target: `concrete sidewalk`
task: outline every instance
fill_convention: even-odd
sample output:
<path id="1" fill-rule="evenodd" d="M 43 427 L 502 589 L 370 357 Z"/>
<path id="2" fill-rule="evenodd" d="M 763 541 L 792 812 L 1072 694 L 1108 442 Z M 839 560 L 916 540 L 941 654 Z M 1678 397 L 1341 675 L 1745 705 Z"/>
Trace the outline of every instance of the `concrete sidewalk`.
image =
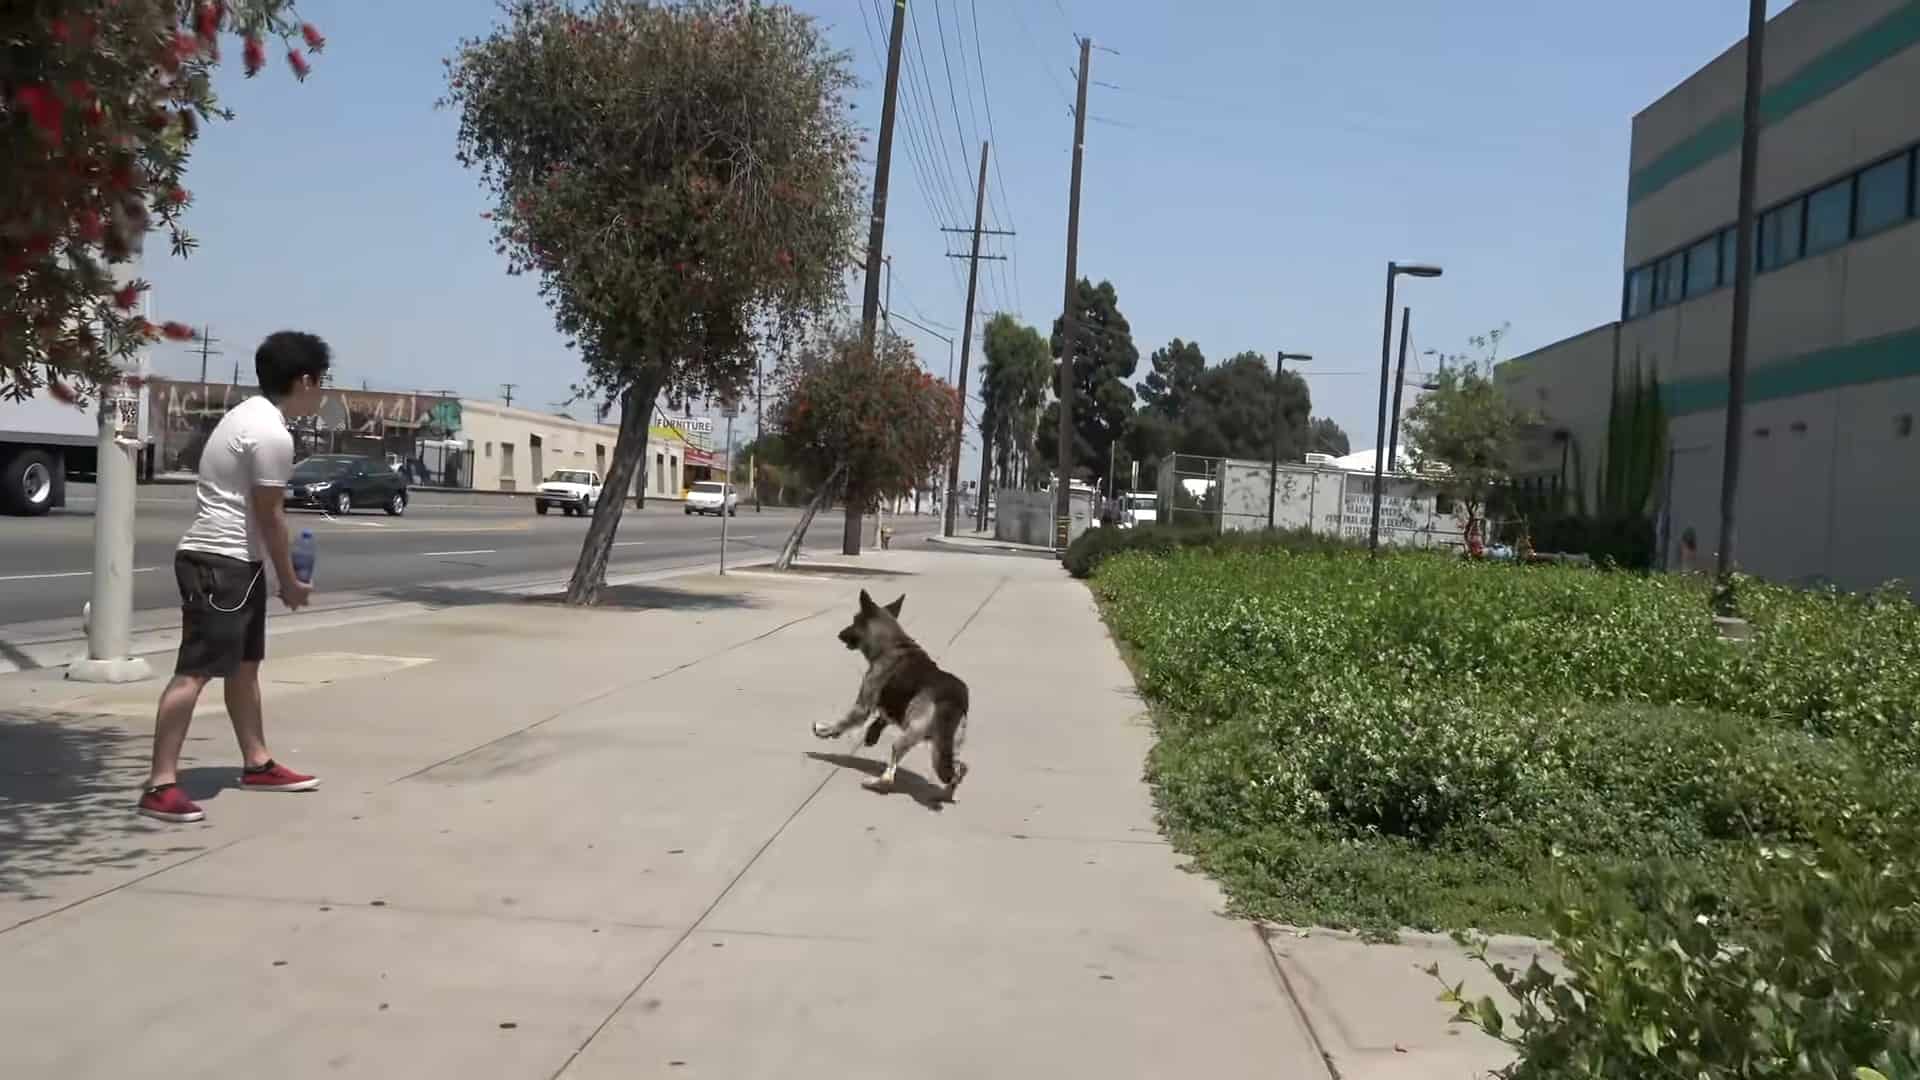
<path id="1" fill-rule="evenodd" d="M 1044 561 L 900 549 L 862 558 L 862 572 L 690 577 L 617 589 L 597 612 L 495 596 L 424 615 L 314 631 L 273 642 L 268 729 L 277 754 L 327 781 L 317 794 L 268 796 L 235 790 L 232 744 L 216 699 L 206 702 L 189 742 L 185 782 L 209 812 L 205 824 L 166 828 L 132 816 L 158 685 L 82 688 L 37 671 L 0 678 L 0 1073 L 4 1077 L 326 1076 L 503 1078 L 674 1077 L 1325 1077 L 1344 1054 L 1340 1075 L 1469 1076 L 1487 1053 L 1448 1033 L 1431 985 L 1392 956 L 1333 939 L 1271 951 L 1253 926 L 1219 916 L 1220 895 L 1163 844 L 1140 773 L 1151 732 L 1085 589 Z M 863 584 L 882 600 L 906 593 L 905 626 L 973 687 L 968 780 L 951 806 L 932 800 L 923 749 L 902 792 L 882 797 L 859 788 L 877 753 L 814 740 L 807 726 L 845 708 L 861 667 L 834 639 Z M 1422 1002 L 1410 1027 L 1352 1018 L 1397 990 Z M 1353 988 L 1356 951 L 1392 986 Z"/>

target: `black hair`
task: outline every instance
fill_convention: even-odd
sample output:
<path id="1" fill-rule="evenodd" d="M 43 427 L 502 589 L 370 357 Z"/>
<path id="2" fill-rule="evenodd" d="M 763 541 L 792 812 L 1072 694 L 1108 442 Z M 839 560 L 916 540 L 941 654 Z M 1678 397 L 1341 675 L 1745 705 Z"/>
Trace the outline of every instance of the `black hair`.
<path id="1" fill-rule="evenodd" d="M 255 369 L 259 385 L 266 398 L 277 401 L 291 394 L 301 376 L 310 376 L 318 383 L 332 365 L 330 347 L 319 337 L 309 333 L 293 331 L 279 331 L 268 336 L 256 350 Z"/>

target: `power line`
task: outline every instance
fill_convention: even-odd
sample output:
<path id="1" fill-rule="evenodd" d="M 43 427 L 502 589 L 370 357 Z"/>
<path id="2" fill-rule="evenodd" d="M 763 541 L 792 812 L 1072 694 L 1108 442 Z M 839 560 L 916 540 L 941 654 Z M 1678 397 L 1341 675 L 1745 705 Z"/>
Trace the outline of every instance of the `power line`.
<path id="1" fill-rule="evenodd" d="M 970 6 L 975 44 L 975 60 L 980 72 L 982 99 L 986 114 L 989 140 L 996 145 L 1000 145 L 995 129 L 987 77 L 984 67 L 984 51 L 981 44 L 978 15 L 978 0 L 970 0 Z M 1007 207 L 1006 197 L 1007 185 L 996 154 L 993 163 L 995 179 L 1000 189 L 1006 189 L 993 193 L 999 197 L 1005 218 L 1004 227 L 1009 230 L 1018 232 L 1018 227 Z M 1016 314 L 1020 308 L 1021 291 L 1017 256 L 1018 244 L 1009 244 L 1009 251 L 1014 290 L 1013 305 Z"/>

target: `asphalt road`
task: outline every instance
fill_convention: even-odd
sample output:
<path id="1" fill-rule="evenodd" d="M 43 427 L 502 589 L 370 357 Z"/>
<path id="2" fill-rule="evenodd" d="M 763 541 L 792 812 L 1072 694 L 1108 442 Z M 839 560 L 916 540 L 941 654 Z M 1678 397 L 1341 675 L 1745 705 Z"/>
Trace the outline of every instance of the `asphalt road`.
<path id="1" fill-rule="evenodd" d="M 574 566 L 589 521 L 553 513 L 540 518 L 524 503 L 498 507 L 434 507 L 431 493 L 421 491 L 405 516 L 393 519 L 376 510 L 357 511 L 344 519 L 303 511 L 289 512 L 294 528 L 313 528 L 318 540 L 317 592 L 400 592 L 410 587 L 508 577 L 565 577 Z M 37 519 L 0 516 L 0 625 L 77 616 L 91 589 L 92 497 L 90 485 L 75 485 L 68 508 Z M 609 564 L 611 570 L 638 572 L 717 562 L 721 523 L 716 517 L 686 516 L 678 503 L 652 502 L 644 510 L 626 510 Z M 138 611 L 177 607 L 179 600 L 171 569 L 173 548 L 193 515 L 190 488 L 142 487 L 136 513 L 134 608 Z M 798 519 L 798 510 L 769 508 L 760 514 L 745 506 L 728 524 L 728 563 L 765 561 L 776 551 Z M 822 514 L 809 531 L 807 550 L 821 554 L 839 550 L 841 514 Z M 933 532 L 937 518 L 907 515 L 894 519 L 897 540 Z"/>

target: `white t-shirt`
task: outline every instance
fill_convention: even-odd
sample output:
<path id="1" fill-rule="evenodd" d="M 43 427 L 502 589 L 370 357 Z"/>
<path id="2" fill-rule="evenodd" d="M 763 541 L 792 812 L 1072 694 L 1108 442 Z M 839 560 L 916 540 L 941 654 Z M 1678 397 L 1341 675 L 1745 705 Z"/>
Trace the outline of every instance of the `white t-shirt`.
<path id="1" fill-rule="evenodd" d="M 256 395 L 228 411 L 209 436 L 199 461 L 195 519 L 180 541 L 179 549 L 213 554 L 241 560 L 264 561 L 262 539 L 250 512 L 250 494 L 255 487 L 286 487 L 292 470 L 294 445 L 281 410 L 266 397 Z"/>

